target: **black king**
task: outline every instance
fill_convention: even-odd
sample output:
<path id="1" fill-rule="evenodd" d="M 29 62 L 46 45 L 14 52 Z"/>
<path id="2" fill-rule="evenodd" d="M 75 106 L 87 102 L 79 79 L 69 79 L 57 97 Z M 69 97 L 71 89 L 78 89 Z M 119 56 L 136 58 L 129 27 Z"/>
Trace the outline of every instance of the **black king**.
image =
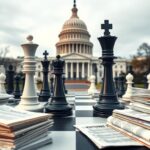
<path id="1" fill-rule="evenodd" d="M 102 48 L 102 57 L 99 58 L 102 59 L 102 64 L 104 67 L 104 73 L 102 86 L 99 98 L 99 101 L 93 106 L 94 110 L 93 114 L 95 115 L 93 116 L 98 116 L 107 117 L 111 115 L 113 110 L 116 109 L 122 109 L 125 107 L 121 104 L 120 104 L 117 97 L 115 88 L 113 78 L 112 70 L 112 66 L 114 63 L 114 61 L 113 60 L 117 57 L 114 57 L 113 50 L 114 45 L 117 38 L 118 37 L 112 36 L 110 34 L 109 29 L 112 29 L 112 24 L 109 24 L 109 21 L 105 19 L 104 24 L 101 25 L 101 29 L 104 29 L 104 36 L 98 38 Z"/>

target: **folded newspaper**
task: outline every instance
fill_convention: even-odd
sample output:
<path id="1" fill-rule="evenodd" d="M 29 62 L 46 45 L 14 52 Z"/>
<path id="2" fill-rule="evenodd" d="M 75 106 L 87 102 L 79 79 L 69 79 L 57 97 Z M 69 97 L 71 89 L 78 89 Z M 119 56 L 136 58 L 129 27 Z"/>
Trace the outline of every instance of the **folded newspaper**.
<path id="1" fill-rule="evenodd" d="M 126 136 L 125 136 L 119 132 L 109 127 L 105 124 L 96 125 L 75 125 L 75 127 L 85 135 L 100 149 L 107 147 L 116 147 L 131 146 L 137 147 L 135 146 L 143 146 L 143 145 L 137 142 Z"/>

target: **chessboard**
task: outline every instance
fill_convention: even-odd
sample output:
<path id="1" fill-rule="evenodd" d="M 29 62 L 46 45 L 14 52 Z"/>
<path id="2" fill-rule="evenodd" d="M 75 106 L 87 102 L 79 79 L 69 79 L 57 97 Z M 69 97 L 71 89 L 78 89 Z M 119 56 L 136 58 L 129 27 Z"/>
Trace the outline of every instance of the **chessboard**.
<path id="1" fill-rule="evenodd" d="M 98 148 L 85 136 L 80 132 L 74 128 L 74 125 L 100 124 L 106 122 L 106 118 L 96 117 L 93 116 L 93 106 L 96 102 L 97 100 L 96 98 L 92 98 L 92 96 L 85 94 L 87 93 L 81 92 L 83 93 L 79 92 L 74 94 L 76 95 L 71 97 L 71 96 L 67 98 L 68 102 L 73 106 L 73 115 L 69 117 L 59 118 L 54 118 L 54 123 L 53 127 L 50 128 L 52 139 L 53 140 L 52 144 L 47 145 L 38 149 L 39 150 L 86 150 L 98 150 Z M 147 150 L 147 148 L 143 147 L 144 148 L 130 147 L 132 148 L 120 147 L 116 148 L 110 147 L 111 148 L 106 148 L 112 150 L 112 149 L 125 150 Z"/>

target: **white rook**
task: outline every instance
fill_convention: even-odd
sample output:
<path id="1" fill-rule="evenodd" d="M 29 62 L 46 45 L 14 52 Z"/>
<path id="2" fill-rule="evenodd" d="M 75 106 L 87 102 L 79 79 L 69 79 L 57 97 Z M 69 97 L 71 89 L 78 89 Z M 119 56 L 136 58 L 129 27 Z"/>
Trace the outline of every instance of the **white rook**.
<path id="1" fill-rule="evenodd" d="M 42 107 L 38 101 L 38 97 L 35 89 L 34 78 L 35 70 L 36 68 L 35 63 L 36 65 L 35 57 L 35 53 L 38 46 L 38 45 L 33 43 L 32 40 L 33 40 L 33 36 L 29 35 L 27 38 L 27 40 L 30 42 L 21 45 L 24 51 L 24 56 L 23 71 L 25 74 L 25 83 L 23 93 L 21 97 L 21 100 L 18 106 L 15 107 L 18 109 L 19 109 L 31 111 L 42 111 L 43 108 Z"/>

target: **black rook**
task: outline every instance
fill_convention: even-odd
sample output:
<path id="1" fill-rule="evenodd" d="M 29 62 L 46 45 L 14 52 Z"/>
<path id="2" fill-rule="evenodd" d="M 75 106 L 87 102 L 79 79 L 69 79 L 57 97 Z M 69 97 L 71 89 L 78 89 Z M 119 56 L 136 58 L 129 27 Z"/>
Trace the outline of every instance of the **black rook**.
<path id="1" fill-rule="evenodd" d="M 123 109 L 124 107 L 123 105 L 118 102 L 118 98 L 117 97 L 115 88 L 113 80 L 112 67 L 112 66 L 114 63 L 114 61 L 113 60 L 117 57 L 114 57 L 113 50 L 114 45 L 117 38 L 118 37 L 112 36 L 110 34 L 109 29 L 112 29 L 112 25 L 111 23 L 110 25 L 108 20 L 105 20 L 105 24 L 103 24 L 102 23 L 101 28 L 105 30 L 104 35 L 104 36 L 98 38 L 102 48 L 102 57 L 99 59 L 102 59 L 102 64 L 104 67 L 104 77 L 100 94 L 99 101 L 93 106 L 94 110 L 94 115 L 96 116 L 100 116 L 107 117 L 111 115 L 113 110 L 116 109 Z"/>

